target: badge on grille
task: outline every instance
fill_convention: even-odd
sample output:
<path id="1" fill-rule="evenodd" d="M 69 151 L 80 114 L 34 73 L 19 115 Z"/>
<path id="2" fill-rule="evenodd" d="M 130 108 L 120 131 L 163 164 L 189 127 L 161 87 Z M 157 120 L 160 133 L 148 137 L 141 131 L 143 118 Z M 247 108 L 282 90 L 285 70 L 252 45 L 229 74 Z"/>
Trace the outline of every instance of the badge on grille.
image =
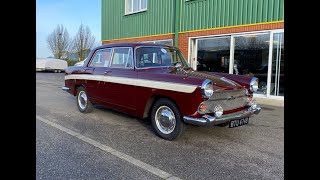
<path id="1" fill-rule="evenodd" d="M 229 96 L 228 98 L 227 96 L 227 100 L 233 100 L 237 98 L 233 96 Z"/>

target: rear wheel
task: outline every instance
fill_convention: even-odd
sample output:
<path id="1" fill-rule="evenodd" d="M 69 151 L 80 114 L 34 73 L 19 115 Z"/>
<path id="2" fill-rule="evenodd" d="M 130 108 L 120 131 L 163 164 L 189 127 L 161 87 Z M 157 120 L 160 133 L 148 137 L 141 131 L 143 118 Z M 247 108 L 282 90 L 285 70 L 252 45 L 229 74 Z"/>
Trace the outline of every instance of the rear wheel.
<path id="1" fill-rule="evenodd" d="M 180 113 L 178 109 L 175 104 L 171 101 L 167 99 L 162 98 L 157 101 L 156 102 L 153 106 L 151 112 L 151 116 L 152 126 L 158 136 L 164 139 L 169 140 L 173 140 L 179 137 L 183 132 L 185 124 L 182 122 L 182 118 Z"/>
<path id="2" fill-rule="evenodd" d="M 92 111 L 93 109 L 93 108 L 92 104 L 88 98 L 87 93 L 84 87 L 83 88 L 82 86 L 77 89 L 77 105 L 80 112 L 84 113 L 88 113 Z"/>

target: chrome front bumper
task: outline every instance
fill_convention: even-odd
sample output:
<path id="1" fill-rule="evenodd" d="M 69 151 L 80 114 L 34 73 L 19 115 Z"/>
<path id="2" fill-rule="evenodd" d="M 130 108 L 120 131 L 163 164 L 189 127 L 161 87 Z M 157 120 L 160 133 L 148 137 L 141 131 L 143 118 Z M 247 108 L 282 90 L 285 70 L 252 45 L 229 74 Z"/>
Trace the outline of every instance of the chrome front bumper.
<path id="1" fill-rule="evenodd" d="M 62 89 L 64 91 L 69 92 L 70 88 L 66 87 L 67 86 L 63 86 Z"/>
<path id="2" fill-rule="evenodd" d="M 228 122 L 232 121 L 230 120 L 240 119 L 244 118 L 249 117 L 254 114 L 259 114 L 261 110 L 261 107 L 257 106 L 257 108 L 252 110 L 250 106 L 247 110 L 242 111 L 239 113 L 234 113 L 229 115 L 224 115 L 218 118 L 214 116 L 206 115 L 204 115 L 200 118 L 195 118 L 184 116 L 183 119 L 185 123 L 196 125 L 205 126 L 212 126 L 222 124 Z"/>

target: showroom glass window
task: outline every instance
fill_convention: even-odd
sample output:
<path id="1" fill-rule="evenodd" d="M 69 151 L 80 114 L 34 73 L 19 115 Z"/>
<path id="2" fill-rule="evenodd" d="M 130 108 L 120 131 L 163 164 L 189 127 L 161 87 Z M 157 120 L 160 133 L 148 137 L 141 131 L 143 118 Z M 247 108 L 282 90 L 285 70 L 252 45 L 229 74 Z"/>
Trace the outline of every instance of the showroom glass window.
<path id="1" fill-rule="evenodd" d="M 283 32 L 281 33 L 274 33 L 273 36 L 273 43 L 272 62 L 272 69 L 271 78 L 270 91 L 270 95 L 281 96 L 285 95 L 284 94 L 284 34 Z"/>
<path id="2" fill-rule="evenodd" d="M 246 35 L 234 36 L 234 54 L 233 73 L 238 74 L 250 76 L 254 76 L 259 78 L 259 88 L 256 94 L 267 94 L 268 65 L 269 51 L 269 46 L 270 34 L 248 34 Z"/>
<path id="3" fill-rule="evenodd" d="M 161 44 L 173 46 L 173 40 L 171 39 L 167 40 L 159 40 L 153 42 L 156 44 Z"/>
<path id="4" fill-rule="evenodd" d="M 230 49 L 230 42 L 231 38 L 229 35 L 228 37 L 212 38 L 202 39 L 198 40 L 197 62 L 197 70 L 200 71 L 223 72 L 228 73 L 229 71 Z"/>
<path id="5" fill-rule="evenodd" d="M 161 44 L 173 46 L 173 40 L 171 39 L 165 39 L 167 40 L 162 40 L 148 41 L 144 41 L 141 43 L 148 43 Z"/>

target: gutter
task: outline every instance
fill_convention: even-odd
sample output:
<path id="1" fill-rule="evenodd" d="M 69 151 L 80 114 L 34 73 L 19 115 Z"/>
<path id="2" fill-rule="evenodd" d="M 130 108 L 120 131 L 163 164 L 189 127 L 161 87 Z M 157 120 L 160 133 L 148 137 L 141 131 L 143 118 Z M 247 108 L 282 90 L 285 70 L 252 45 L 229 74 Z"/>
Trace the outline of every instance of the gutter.
<path id="1" fill-rule="evenodd" d="M 174 10 L 175 10 L 173 23 L 174 33 L 174 46 L 177 47 L 178 47 L 178 37 L 180 29 L 180 14 L 181 0 L 174 0 Z"/>

